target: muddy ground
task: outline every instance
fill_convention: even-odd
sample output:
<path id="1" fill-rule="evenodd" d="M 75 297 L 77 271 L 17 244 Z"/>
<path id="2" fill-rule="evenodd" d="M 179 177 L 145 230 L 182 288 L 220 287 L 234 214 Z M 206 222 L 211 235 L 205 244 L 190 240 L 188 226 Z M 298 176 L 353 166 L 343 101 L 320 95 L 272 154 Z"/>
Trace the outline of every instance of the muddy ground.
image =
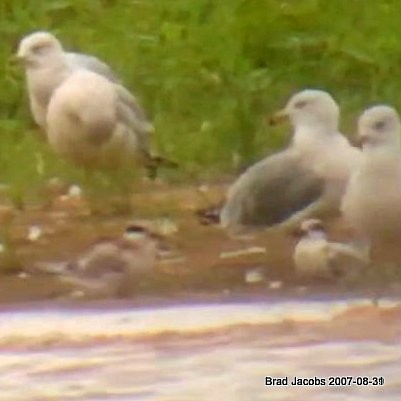
<path id="1" fill-rule="evenodd" d="M 133 297 L 151 298 L 183 296 L 217 298 L 236 293 L 300 295 L 314 293 L 358 293 L 379 294 L 400 293 L 398 284 L 391 280 L 367 280 L 350 288 L 331 282 L 300 282 L 294 277 L 292 254 L 297 239 L 287 233 L 271 231 L 255 234 L 250 238 L 232 238 L 217 226 L 201 224 L 196 216 L 195 211 L 222 200 L 226 189 L 226 185 L 192 186 L 172 186 L 162 183 L 143 183 L 138 191 L 129 197 L 130 212 L 118 210 L 110 199 L 100 207 L 101 202 L 88 201 L 85 196 L 74 191 L 68 195 L 65 190 L 51 192 L 46 201 L 17 210 L 9 204 L 0 205 L 0 220 L 3 238 L 0 256 L 1 277 L 0 284 L 0 303 L 28 302 L 35 300 L 58 299 L 71 296 L 75 289 L 59 281 L 56 276 L 43 273 L 43 266 L 50 263 L 72 260 L 100 237 L 118 237 L 129 222 L 143 221 L 165 235 L 165 244 L 170 252 L 170 257 L 159 262 L 154 275 L 148 280 L 140 284 Z M 347 232 L 340 219 L 333 219 L 327 224 L 332 237 L 340 239 L 348 236 Z"/>

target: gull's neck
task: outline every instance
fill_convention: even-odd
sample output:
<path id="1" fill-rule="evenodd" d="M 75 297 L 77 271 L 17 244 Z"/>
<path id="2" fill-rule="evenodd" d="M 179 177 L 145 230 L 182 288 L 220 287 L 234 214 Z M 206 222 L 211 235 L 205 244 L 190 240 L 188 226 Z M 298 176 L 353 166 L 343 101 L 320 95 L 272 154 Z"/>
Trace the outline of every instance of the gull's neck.
<path id="1" fill-rule="evenodd" d="M 35 62 L 31 65 L 28 66 L 27 70 L 27 74 L 32 74 L 39 71 L 63 71 L 68 70 L 71 68 L 67 58 L 64 52 L 62 50 L 53 52 L 49 56 L 45 56 L 40 58 Z"/>
<path id="2" fill-rule="evenodd" d="M 369 174 L 374 174 L 385 177 L 388 175 L 399 174 L 401 173 L 401 151 L 399 147 L 393 146 L 385 146 L 364 146 L 362 153 L 362 165 L 365 171 L 372 172 Z"/>
<path id="3" fill-rule="evenodd" d="M 294 137 L 293 135 L 292 143 L 294 146 L 299 147 L 308 148 L 326 140 L 336 135 L 338 130 L 326 124 L 300 124 L 295 127 Z"/>
<path id="4" fill-rule="evenodd" d="M 51 96 L 53 92 L 68 76 L 72 72 L 72 68 L 69 63 L 64 53 L 60 52 L 53 55 L 46 60 L 42 60 L 34 66 L 27 68 L 26 73 L 28 85 L 30 89 L 30 93 L 42 107 L 46 108 Z"/>
<path id="5" fill-rule="evenodd" d="M 368 144 L 363 147 L 363 154 L 366 160 L 374 160 L 378 158 L 390 159 L 401 158 L 401 148 L 399 144 L 387 145 L 374 145 L 372 146 Z"/>

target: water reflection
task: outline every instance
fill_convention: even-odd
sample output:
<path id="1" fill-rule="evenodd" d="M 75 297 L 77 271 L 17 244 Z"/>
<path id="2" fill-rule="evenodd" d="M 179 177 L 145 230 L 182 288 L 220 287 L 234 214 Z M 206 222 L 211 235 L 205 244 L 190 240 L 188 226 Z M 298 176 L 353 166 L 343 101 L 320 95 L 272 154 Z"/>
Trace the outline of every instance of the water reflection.
<path id="1" fill-rule="evenodd" d="M 379 309 L 366 300 L 349 301 L 279 302 L 266 301 L 262 302 L 132 308 L 127 305 L 114 305 L 106 310 L 95 307 L 53 308 L 1 311 L 0 335 L 1 367 L 0 386 L 3 399 L 11 401 L 34 400 L 178 400 L 193 401 L 209 399 L 237 401 L 256 400 L 331 400 L 399 400 L 401 393 L 401 349 L 398 344 L 401 337 L 401 309 L 397 302 L 382 302 Z M 385 386 L 265 386 L 265 376 L 288 377 L 290 382 L 294 377 L 365 376 L 384 376 Z"/>

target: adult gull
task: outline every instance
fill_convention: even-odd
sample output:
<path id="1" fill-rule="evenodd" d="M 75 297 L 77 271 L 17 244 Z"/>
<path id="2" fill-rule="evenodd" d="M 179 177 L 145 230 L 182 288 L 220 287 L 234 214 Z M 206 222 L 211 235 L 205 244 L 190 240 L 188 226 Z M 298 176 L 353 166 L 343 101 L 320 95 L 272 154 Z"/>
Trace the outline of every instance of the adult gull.
<path id="1" fill-rule="evenodd" d="M 228 190 L 226 201 L 220 214 L 221 226 L 232 231 L 244 226 L 273 226 L 280 223 L 293 228 L 306 218 L 329 211 L 338 211 L 339 203 L 351 173 L 360 162 L 360 150 L 350 145 L 349 140 L 338 131 L 339 115 L 339 107 L 332 97 L 326 92 L 319 90 L 307 89 L 293 95 L 289 100 L 285 108 L 274 116 L 274 122 L 288 117 L 294 130 L 292 141 L 289 147 L 260 161 L 246 170 Z"/>
<path id="2" fill-rule="evenodd" d="M 113 82 L 119 81 L 112 69 L 105 63 L 94 56 L 78 53 L 68 52 L 64 52 L 61 44 L 57 38 L 49 32 L 43 31 L 38 31 L 24 37 L 20 42 L 16 56 L 23 64 L 25 68 L 26 79 L 31 111 L 33 117 L 36 123 L 44 130 L 45 126 L 47 108 L 50 98 L 54 90 L 74 71 L 80 69 L 86 69 L 101 75 Z"/>
<path id="3" fill-rule="evenodd" d="M 365 110 L 358 120 L 358 134 L 362 147 L 362 160 L 359 167 L 352 176 L 342 202 L 341 208 L 345 218 L 358 233 L 373 245 L 387 245 L 394 244 L 396 249 L 401 242 L 401 157 L 400 138 L 401 128 L 400 117 L 395 109 L 386 105 L 377 105 Z"/>
<path id="4" fill-rule="evenodd" d="M 135 162 L 139 160 L 153 172 L 160 163 L 174 168 L 175 163 L 150 153 L 150 138 L 154 129 L 134 95 L 119 83 L 108 66 L 94 57 L 75 53 L 66 53 L 58 39 L 48 32 L 36 32 L 24 38 L 20 43 L 17 55 L 23 61 L 26 68 L 27 83 L 32 113 L 36 122 L 45 130 L 50 145 L 56 153 L 80 166 L 87 168 L 98 167 L 119 167 L 126 164 L 131 156 Z"/>

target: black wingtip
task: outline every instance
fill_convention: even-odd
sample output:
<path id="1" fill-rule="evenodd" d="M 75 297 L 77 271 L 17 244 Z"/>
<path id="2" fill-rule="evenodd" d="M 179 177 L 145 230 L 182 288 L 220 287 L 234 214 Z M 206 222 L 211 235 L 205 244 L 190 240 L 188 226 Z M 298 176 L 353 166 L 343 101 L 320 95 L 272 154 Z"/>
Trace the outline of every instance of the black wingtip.
<path id="1" fill-rule="evenodd" d="M 159 168 L 179 169 L 179 164 L 176 162 L 159 155 L 149 155 L 148 158 L 145 168 L 146 168 L 148 177 L 153 180 L 157 178 L 157 173 Z"/>
<path id="2" fill-rule="evenodd" d="M 179 168 L 179 164 L 176 162 L 172 160 L 165 158 L 166 157 L 155 155 L 157 156 L 151 156 L 151 160 L 156 166 L 161 167 L 176 169 Z"/>

